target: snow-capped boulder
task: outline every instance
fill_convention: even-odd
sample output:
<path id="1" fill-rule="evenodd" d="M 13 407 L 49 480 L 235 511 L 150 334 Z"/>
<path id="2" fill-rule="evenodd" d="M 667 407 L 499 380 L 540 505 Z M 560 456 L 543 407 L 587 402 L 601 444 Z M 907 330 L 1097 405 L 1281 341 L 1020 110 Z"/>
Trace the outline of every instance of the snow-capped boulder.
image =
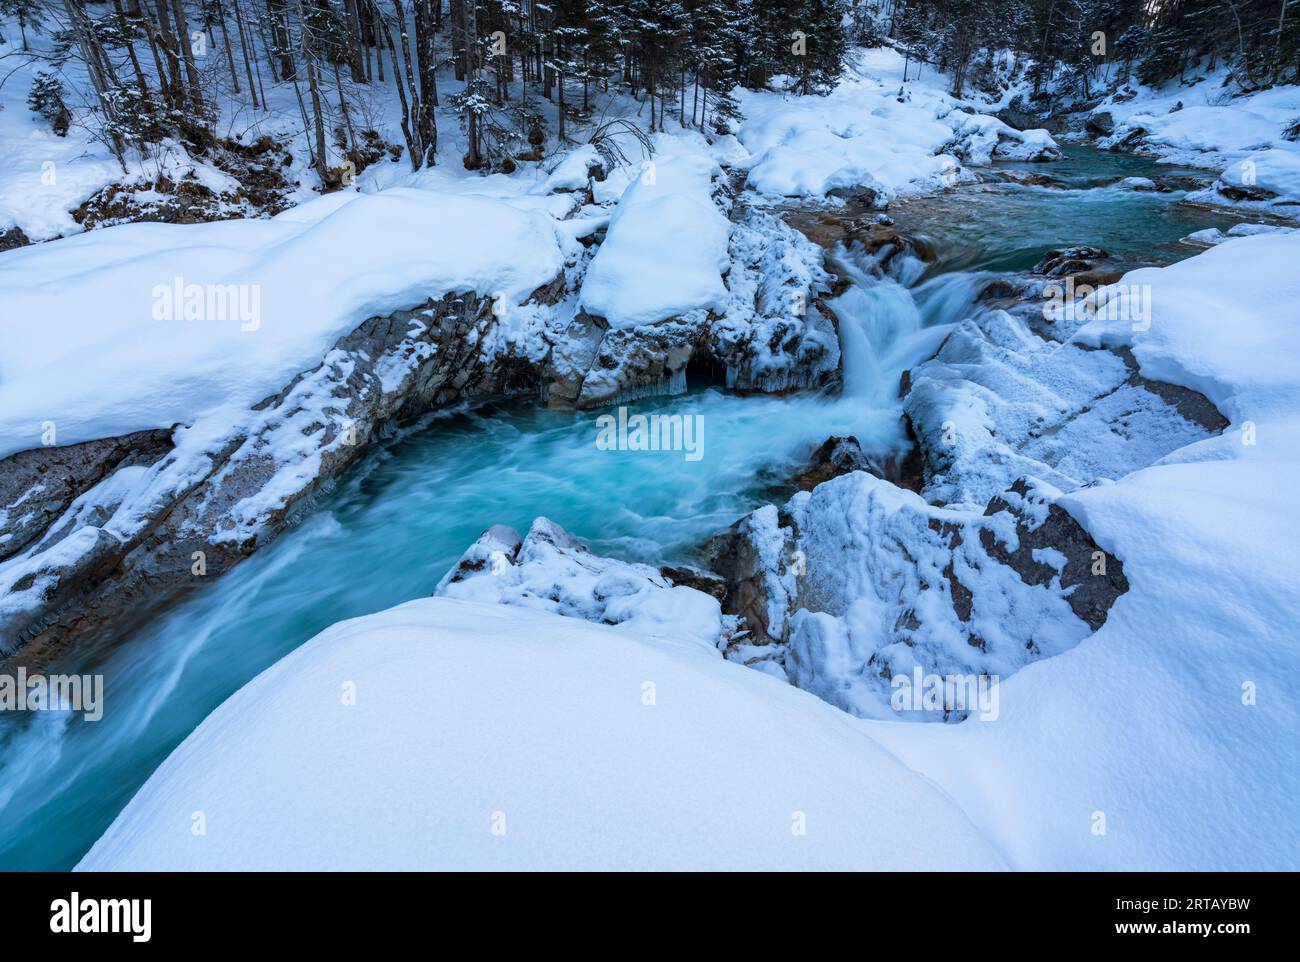
<path id="1" fill-rule="evenodd" d="M 769 392 L 822 387 L 837 379 L 841 362 L 835 323 L 819 302 L 831 287 L 831 278 L 822 264 L 824 252 L 771 211 L 753 208 L 721 189 L 714 200 L 702 200 L 729 210 L 732 225 L 725 246 L 727 282 L 721 298 L 662 318 L 615 324 L 579 303 L 564 333 L 554 338 L 546 394 L 552 406 L 594 408 L 648 396 L 681 393 L 687 388 L 687 369 L 695 364 L 707 379 L 732 389 Z M 583 281 L 581 300 L 587 298 L 587 281 Z"/>
<path id="2" fill-rule="evenodd" d="M 1295 220 L 1300 219 L 1300 152 L 1288 144 L 1284 147 L 1255 152 L 1227 167 L 1209 189 L 1191 193 L 1185 198 L 1188 202 L 1222 206 Z"/>
<path id="3" fill-rule="evenodd" d="M 675 585 L 656 568 L 594 555 L 584 544 L 547 518 L 536 518 L 525 538 L 506 526 L 493 526 L 478 539 L 438 584 L 435 595 L 463 600 L 524 607 L 604 624 L 677 643 L 691 643 L 715 652 L 725 646 L 737 629 L 737 618 L 723 615 L 717 598 L 688 586 Z"/>
<path id="4" fill-rule="evenodd" d="M 917 668 L 927 675 L 1007 677 L 1033 661 L 1066 651 L 1102 624 L 1110 607 L 1127 588 L 1121 561 L 1106 555 L 1071 517 L 1051 502 L 1059 491 L 1020 481 L 982 510 L 939 508 L 912 493 L 863 472 L 852 472 L 795 495 L 779 512 L 771 506 L 755 511 L 714 542 L 714 566 L 729 579 L 724 608 L 742 615 L 751 633 L 728 647 L 727 657 L 772 672 L 779 667 L 790 681 L 853 713 L 868 717 L 890 717 L 895 676 L 910 677 Z M 960 720 L 967 712 L 950 707 L 936 711 L 904 711 L 902 717 Z"/>
<path id="5" fill-rule="evenodd" d="M 904 408 L 917 438 L 925 464 L 924 496 L 935 503 L 983 506 L 1021 476 L 1035 476 L 1067 492 L 1102 478 L 1116 478 L 1153 463 L 1174 450 L 1221 432 L 1228 423 L 1207 399 L 1191 389 L 1145 377 L 1127 349 L 1099 350 L 1074 342 L 1069 335 L 1088 318 L 1083 304 L 1069 305 L 1062 318 L 1048 322 L 1043 315 L 1047 300 L 1030 300 L 1014 311 L 984 310 L 956 325 L 934 358 L 910 370 Z"/>

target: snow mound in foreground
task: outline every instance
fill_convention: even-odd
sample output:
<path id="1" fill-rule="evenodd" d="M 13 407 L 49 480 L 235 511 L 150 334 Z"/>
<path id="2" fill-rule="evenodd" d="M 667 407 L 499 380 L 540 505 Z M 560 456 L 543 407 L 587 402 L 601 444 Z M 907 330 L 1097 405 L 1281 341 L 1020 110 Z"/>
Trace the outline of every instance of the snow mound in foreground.
<path id="1" fill-rule="evenodd" d="M 695 648 L 659 645 L 607 627 L 525 609 L 434 598 L 333 626 L 252 681 L 215 711 L 155 773 L 82 862 L 80 869 L 758 869 L 988 869 L 1004 865 L 948 798 L 886 754 L 848 718 L 806 693 Z M 355 686 L 355 705 L 344 704 L 348 685 Z M 191 832 L 201 811 L 206 835 Z"/>
<path id="2" fill-rule="evenodd" d="M 325 350 L 368 317 L 414 307 L 446 293 L 472 291 L 516 304 L 558 275 L 565 261 L 551 216 L 498 201 L 402 188 L 371 194 L 341 193 L 324 197 L 269 220 L 243 220 L 191 225 L 131 224 L 8 252 L 0 260 L 0 312 L 5 349 L 0 369 L 0 457 L 42 445 L 43 422 L 54 421 L 59 445 L 194 421 L 207 414 L 229 418 L 284 387 L 295 374 L 318 363 Z"/>

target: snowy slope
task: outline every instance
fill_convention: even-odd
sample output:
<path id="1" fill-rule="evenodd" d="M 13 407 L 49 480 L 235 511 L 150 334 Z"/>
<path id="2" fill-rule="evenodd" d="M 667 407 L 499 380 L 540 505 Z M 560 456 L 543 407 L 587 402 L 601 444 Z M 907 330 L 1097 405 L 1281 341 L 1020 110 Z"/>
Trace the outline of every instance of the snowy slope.
<path id="1" fill-rule="evenodd" d="M 259 676 L 212 714 L 163 764 L 80 864 L 80 869 L 613 869 L 1000 868 L 1003 862 L 948 798 L 883 752 L 847 718 L 814 697 L 698 649 L 647 641 L 614 629 L 540 612 L 438 599 L 421 600 L 331 628 Z M 355 705 L 344 704 L 347 685 L 354 685 Z M 206 835 L 191 831 L 201 811 Z"/>
<path id="2" fill-rule="evenodd" d="M 1134 144 L 1168 162 L 1222 170 L 1216 189 L 1192 193 L 1188 199 L 1300 220 L 1300 147 L 1293 132 L 1300 117 L 1300 86 L 1284 85 L 1236 97 L 1222 70 L 1190 87 L 1174 84 L 1155 89 L 1136 84 L 1105 100 L 1092 111 L 1092 115 L 1110 114 L 1115 130 L 1101 145 L 1133 148 Z M 1277 196 L 1245 199 L 1221 192 L 1223 186 L 1248 194 L 1260 192 Z"/>
<path id="3" fill-rule="evenodd" d="M 761 193 L 783 196 L 817 196 L 838 188 L 869 187 L 886 199 L 902 194 L 931 191 L 955 184 L 963 177 L 959 161 L 986 165 L 993 156 L 1046 160 L 1060 155 L 1052 138 L 1043 130 L 1017 131 L 943 92 L 945 77 L 930 72 L 924 79 L 902 82 L 903 58 L 890 48 L 859 50 L 854 66 L 830 95 L 797 97 L 770 92 L 739 91 L 745 119 L 738 136 L 750 154 L 748 185 Z"/>
<path id="4" fill-rule="evenodd" d="M 502 297 L 503 308 L 517 303 L 561 272 L 565 257 L 551 215 L 484 198 L 402 188 L 371 194 L 337 193 L 270 218 L 194 225 L 131 224 L 8 252 L 0 261 L 0 293 L 6 349 L 0 368 L 0 457 L 42 444 L 43 421 L 54 420 L 59 445 L 210 417 L 229 419 L 286 385 L 295 374 L 317 363 L 332 343 L 366 318 L 416 306 L 453 290 Z M 178 280 L 202 289 L 200 316 L 158 316 L 179 303 L 171 293 Z M 222 316 L 207 306 L 207 292 L 233 284 L 240 309 Z M 456 227 L 473 223 L 472 235 Z M 187 311 L 188 293 L 179 302 Z"/>

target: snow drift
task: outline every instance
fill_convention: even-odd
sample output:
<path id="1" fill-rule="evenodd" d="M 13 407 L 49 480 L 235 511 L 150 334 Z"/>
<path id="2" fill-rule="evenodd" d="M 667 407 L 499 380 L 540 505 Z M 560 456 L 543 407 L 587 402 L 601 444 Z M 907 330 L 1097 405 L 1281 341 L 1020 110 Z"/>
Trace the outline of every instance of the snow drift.
<path id="1" fill-rule="evenodd" d="M 948 798 L 891 758 L 840 714 L 812 696 L 692 647 L 650 642 L 623 631 L 541 612 L 438 598 L 417 601 L 329 629 L 255 679 L 211 715 L 156 772 L 78 867 L 84 870 L 173 869 L 601 869 L 1000 868 L 1003 863 Z M 191 832 L 201 812 L 206 835 Z"/>
<path id="2" fill-rule="evenodd" d="M 0 457 L 42 444 L 43 422 L 53 421 L 59 445 L 196 420 L 208 414 L 242 412 L 284 386 L 297 373 L 318 363 L 329 346 L 368 317 L 413 307 L 444 293 L 474 291 L 513 306 L 561 273 L 565 258 L 550 215 L 491 200 L 400 188 L 374 194 L 336 193 L 267 220 L 228 221 L 197 225 L 136 224 L 110 228 L 6 253 L 0 263 L 0 291 L 6 348 L 0 372 Z M 473 223 L 472 235 L 457 229 Z"/>

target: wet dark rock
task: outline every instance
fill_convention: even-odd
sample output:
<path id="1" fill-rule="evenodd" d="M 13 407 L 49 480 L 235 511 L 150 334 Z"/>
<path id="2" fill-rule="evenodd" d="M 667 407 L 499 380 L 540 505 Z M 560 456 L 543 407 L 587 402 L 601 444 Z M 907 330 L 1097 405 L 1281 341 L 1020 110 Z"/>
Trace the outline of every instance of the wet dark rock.
<path id="1" fill-rule="evenodd" d="M 1118 282 L 1124 275 L 1124 271 L 1088 270 L 1073 275 L 1077 291 L 1086 286 L 1096 288 Z"/>
<path id="2" fill-rule="evenodd" d="M 1049 250 L 1031 271 L 1036 274 L 1057 277 L 1064 277 L 1098 269 L 1097 261 L 1107 259 L 1110 255 L 1104 250 L 1093 246 L 1080 245 L 1069 247 Z"/>
<path id="3" fill-rule="evenodd" d="M 1069 190 L 1069 185 L 1045 174 L 1014 170 L 1001 172 L 1003 179 L 1012 183 L 1024 186 L 1036 186 L 1056 190 Z"/>
<path id="4" fill-rule="evenodd" d="M 1251 201 L 1253 202 L 1271 200 L 1278 196 L 1275 192 L 1259 187 L 1254 187 L 1231 185 L 1224 184 L 1218 187 L 1219 193 L 1229 200 L 1236 202 Z"/>
<path id="5" fill-rule="evenodd" d="M 1067 590 L 1066 600 L 1075 614 L 1095 631 L 1103 625 L 1113 604 L 1129 587 L 1121 560 L 1106 554 L 1069 513 L 1055 504 L 1039 503 L 1046 508 L 1046 519 L 1037 523 L 1027 508 L 1036 498 L 1024 479 L 1018 479 L 1007 494 L 993 499 L 985 509 L 986 518 L 1008 511 L 1015 519 L 1015 549 L 1011 551 L 992 529 L 985 528 L 980 531 L 981 544 L 989 557 L 1012 568 L 1026 584 L 1047 586 L 1058 576 L 1060 587 Z M 1034 552 L 1059 552 L 1066 559 L 1060 569 L 1035 558 Z"/>
<path id="6" fill-rule="evenodd" d="M 0 230 L 0 252 L 6 251 L 29 245 L 31 241 L 21 228 L 14 226 L 9 228 Z"/>
<path id="7" fill-rule="evenodd" d="M 1090 114 L 1085 123 L 1085 129 L 1090 133 L 1098 137 L 1108 137 L 1114 133 L 1115 122 L 1112 114 L 1106 111 L 1101 111 Z"/>
<path id="8" fill-rule="evenodd" d="M 827 196 L 853 201 L 861 206 L 868 207 L 874 205 L 879 194 L 875 189 L 861 185 L 845 187 L 838 187 L 827 191 Z"/>
<path id="9" fill-rule="evenodd" d="M 1172 175 L 1161 175 L 1153 178 L 1159 187 L 1168 192 L 1180 191 L 1189 192 L 1206 189 L 1212 185 L 1212 178 L 1193 174 L 1174 174 Z"/>
<path id="10" fill-rule="evenodd" d="M 791 483 L 800 490 L 810 490 L 823 482 L 855 470 L 860 470 L 879 475 L 880 471 L 864 454 L 857 438 L 852 436 L 831 436 L 813 453 L 810 467 L 791 479 Z"/>
<path id="11" fill-rule="evenodd" d="M 751 513 L 711 540 L 710 547 L 713 569 L 724 579 L 726 588 L 720 600 L 724 613 L 741 616 L 749 634 L 749 644 L 760 646 L 770 645 L 780 641 L 783 627 L 771 625 L 768 620 L 772 610 L 770 602 L 774 594 L 771 580 L 784 572 L 773 571 L 772 559 L 766 557 L 762 547 L 766 542 L 755 530 L 764 523 Z"/>
<path id="12" fill-rule="evenodd" d="M 690 565 L 666 565 L 660 567 L 660 573 L 673 584 L 692 588 L 712 596 L 721 603 L 725 600 L 728 588 L 727 581 L 721 575 Z"/>

